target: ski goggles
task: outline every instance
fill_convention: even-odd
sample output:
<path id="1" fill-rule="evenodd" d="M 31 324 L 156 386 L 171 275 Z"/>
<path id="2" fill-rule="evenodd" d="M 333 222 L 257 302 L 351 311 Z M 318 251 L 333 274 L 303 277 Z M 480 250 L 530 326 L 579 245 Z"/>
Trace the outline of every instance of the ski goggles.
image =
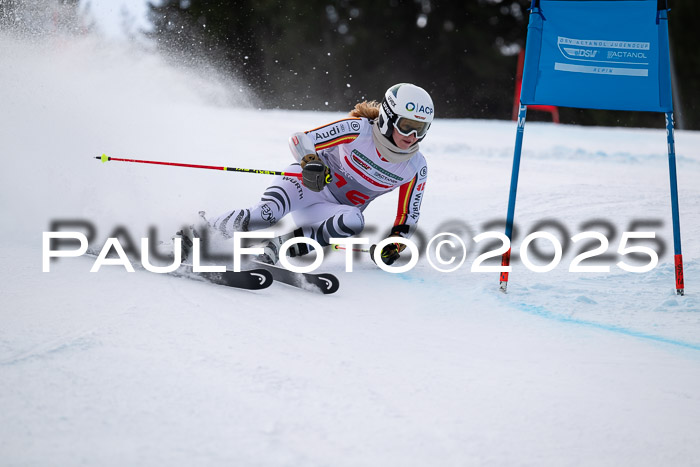
<path id="1" fill-rule="evenodd" d="M 429 127 L 431 123 L 418 121 L 410 119 L 403 117 L 399 117 L 395 125 L 396 130 L 403 136 L 409 136 L 415 132 L 417 138 L 422 138 L 426 134 Z"/>

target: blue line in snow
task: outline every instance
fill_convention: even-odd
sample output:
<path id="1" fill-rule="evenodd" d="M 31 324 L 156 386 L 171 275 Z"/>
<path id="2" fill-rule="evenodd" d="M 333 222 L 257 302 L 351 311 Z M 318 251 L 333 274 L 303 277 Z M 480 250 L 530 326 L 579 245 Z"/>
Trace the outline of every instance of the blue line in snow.
<path id="1" fill-rule="evenodd" d="M 565 323 L 570 323 L 604 330 L 618 333 L 634 337 L 651 340 L 659 342 L 696 350 L 700 350 L 700 344 L 696 344 L 646 333 L 612 325 L 608 325 L 594 322 L 577 319 L 564 316 L 560 316 L 540 306 L 532 305 L 522 303 L 517 306 L 519 310 L 535 315 Z"/>

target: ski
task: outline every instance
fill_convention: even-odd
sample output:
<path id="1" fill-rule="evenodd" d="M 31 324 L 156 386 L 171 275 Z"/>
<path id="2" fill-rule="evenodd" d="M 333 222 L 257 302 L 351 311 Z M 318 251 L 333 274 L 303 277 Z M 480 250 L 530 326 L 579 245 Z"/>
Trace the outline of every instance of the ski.
<path id="1" fill-rule="evenodd" d="M 214 284 L 249 290 L 258 290 L 267 288 L 275 281 L 305 290 L 319 292 L 323 294 L 333 294 L 339 289 L 339 279 L 331 273 L 298 273 L 276 266 L 254 260 L 249 260 L 244 264 L 249 268 L 236 272 L 229 269 L 223 272 L 195 272 L 191 264 L 183 263 L 177 270 L 163 274 L 177 277 L 181 277 L 208 282 Z M 99 256 L 96 251 L 89 250 L 87 254 L 91 256 Z M 112 257 L 111 251 L 107 256 Z"/>
<path id="2" fill-rule="evenodd" d="M 251 290 L 260 290 L 269 287 L 273 281 L 273 275 L 265 269 L 261 268 L 242 270 L 238 272 L 227 270 L 223 272 L 195 272 L 190 265 L 183 264 L 180 269 L 168 274 L 177 277 L 184 277 L 189 279 L 200 280 L 214 284 L 226 286 L 235 288 Z"/>
<path id="3" fill-rule="evenodd" d="M 339 281 L 337 277 L 329 273 L 299 273 L 290 271 L 281 267 L 271 265 L 254 260 L 249 263 L 256 268 L 261 268 L 270 272 L 274 281 L 283 283 L 288 285 L 306 290 L 319 292 L 325 294 L 331 294 L 336 292 L 339 288 Z"/>
<path id="4" fill-rule="evenodd" d="M 223 272 L 194 272 L 192 264 L 183 263 L 179 268 L 171 272 L 163 273 L 163 275 L 201 281 L 229 287 L 250 290 L 260 290 L 269 287 L 273 281 L 272 273 L 265 269 L 261 268 L 255 268 L 247 269 L 236 272 L 228 269 Z M 86 254 L 93 257 L 98 257 L 99 252 L 95 250 L 89 249 Z M 146 271 L 138 262 L 131 261 L 132 266 L 140 270 Z M 116 256 L 111 252 L 106 256 L 112 258 Z"/>

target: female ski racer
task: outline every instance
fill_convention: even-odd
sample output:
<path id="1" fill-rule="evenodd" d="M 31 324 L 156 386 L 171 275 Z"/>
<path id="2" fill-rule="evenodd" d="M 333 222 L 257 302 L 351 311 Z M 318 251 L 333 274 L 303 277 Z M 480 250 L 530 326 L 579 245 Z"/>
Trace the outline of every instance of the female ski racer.
<path id="1" fill-rule="evenodd" d="M 266 190 L 258 204 L 247 209 L 235 209 L 208 220 L 209 226 L 228 238 L 236 231 L 249 231 L 271 227 L 289 213 L 300 228 L 269 241 L 258 259 L 269 264 L 278 263 L 280 246 L 289 239 L 301 236 L 312 238 L 322 246 L 330 245 L 329 239 L 358 235 L 364 228 L 363 211 L 372 200 L 399 187 L 398 210 L 390 236 L 410 237 L 416 228 L 427 176 L 427 166 L 418 144 L 424 139 L 434 117 L 434 107 L 430 95 L 418 86 L 401 83 L 393 86 L 387 90 L 381 104 L 371 101 L 357 104 L 348 117 L 308 131 L 295 133 L 289 138 L 289 147 L 297 161 L 284 171 L 295 172 L 301 167 L 302 178 L 278 176 Z M 396 261 L 405 245 L 398 243 L 390 243 L 381 250 L 381 258 L 388 266 Z M 288 249 L 288 256 L 299 256 L 309 253 L 307 243 L 297 243 Z"/>

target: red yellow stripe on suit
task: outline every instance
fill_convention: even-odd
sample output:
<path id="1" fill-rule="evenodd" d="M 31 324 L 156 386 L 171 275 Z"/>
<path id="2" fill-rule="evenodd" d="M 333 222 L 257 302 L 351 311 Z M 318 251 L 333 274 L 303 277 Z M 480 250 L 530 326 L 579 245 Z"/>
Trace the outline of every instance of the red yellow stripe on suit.
<path id="1" fill-rule="evenodd" d="M 315 150 L 318 151 L 342 144 L 350 143 L 356 139 L 359 135 L 359 131 L 354 131 L 353 125 L 359 130 L 360 126 L 358 123 L 351 124 L 350 122 L 360 122 L 362 118 L 344 118 L 305 132 L 307 135 L 314 132 L 316 141 L 323 140 L 318 143 L 314 142 Z"/>
<path id="2" fill-rule="evenodd" d="M 315 144 L 316 151 L 318 151 L 341 144 L 349 143 L 355 140 L 359 136 L 359 132 L 358 134 L 346 135 L 341 136 L 323 143 Z"/>
<path id="3" fill-rule="evenodd" d="M 400 186 L 397 214 L 394 225 L 400 225 L 406 223 L 410 206 L 410 202 L 414 188 L 418 178 L 418 174 L 409 182 Z"/>

